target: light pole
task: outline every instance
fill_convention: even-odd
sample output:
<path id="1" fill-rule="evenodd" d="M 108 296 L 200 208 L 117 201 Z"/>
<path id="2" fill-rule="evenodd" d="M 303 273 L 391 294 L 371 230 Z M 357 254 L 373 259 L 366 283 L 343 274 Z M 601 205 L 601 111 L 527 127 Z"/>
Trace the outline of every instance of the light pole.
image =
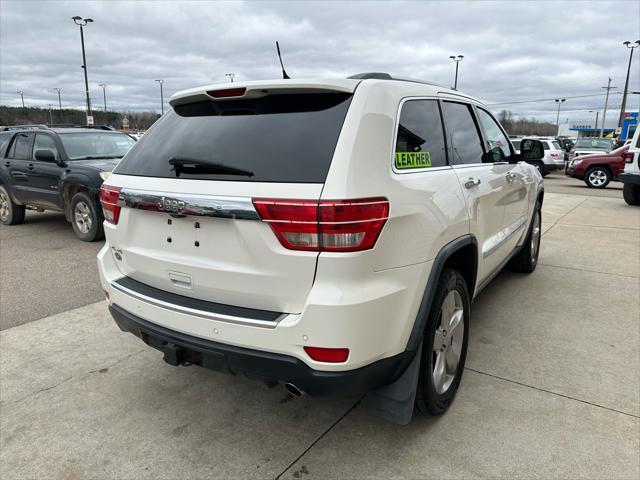
<path id="1" fill-rule="evenodd" d="M 456 65 L 455 76 L 454 85 L 453 89 L 457 91 L 458 72 L 459 66 L 459 62 L 465 57 L 462 55 L 458 55 L 448 57 L 454 61 Z"/>
<path id="2" fill-rule="evenodd" d="M 630 71 L 634 49 L 640 46 L 640 40 L 636 40 L 632 45 L 630 41 L 626 41 L 622 44 L 630 49 L 630 53 L 623 95 L 620 114 L 618 125 L 621 129 L 624 121 L 624 115 L 626 107 L 626 102 L 628 91 L 628 87 L 629 81 Z"/>
<path id="3" fill-rule="evenodd" d="M 102 83 L 98 85 L 98 86 L 102 87 L 103 91 L 104 109 L 105 115 L 107 111 L 106 92 L 106 84 L 104 83 Z M 105 120 L 106 122 L 106 117 Z"/>
<path id="4" fill-rule="evenodd" d="M 50 120 L 49 126 L 53 125 L 52 110 L 52 105 L 50 104 L 48 105 Z"/>
<path id="5" fill-rule="evenodd" d="M 559 134 L 559 116 L 560 112 L 561 104 L 567 100 L 563 98 L 561 99 L 556 98 L 555 101 L 558 105 L 557 115 L 556 124 L 557 130 L 557 134 Z"/>
<path id="6" fill-rule="evenodd" d="M 59 108 L 60 112 L 62 111 L 61 102 L 61 88 L 54 88 L 55 91 L 57 91 L 59 103 Z"/>
<path id="7" fill-rule="evenodd" d="M 234 81 L 235 74 L 233 73 L 229 73 L 225 74 L 225 77 L 229 77 L 230 78 L 230 82 L 233 83 Z"/>
<path id="8" fill-rule="evenodd" d="M 595 124 L 594 129 L 597 130 L 598 123 L 599 111 L 589 110 L 588 112 L 590 113 L 594 113 L 595 111 L 596 115 L 595 120 Z"/>
<path id="9" fill-rule="evenodd" d="M 18 91 L 15 93 L 17 93 L 21 96 L 22 106 L 23 110 L 25 108 L 24 99 L 24 92 L 22 91 Z"/>
<path id="10" fill-rule="evenodd" d="M 155 82 L 158 82 L 160 86 L 161 106 L 161 115 L 165 114 L 164 113 L 164 109 L 163 92 L 163 84 L 164 80 L 162 79 L 156 79 Z"/>
<path id="11" fill-rule="evenodd" d="M 79 16 L 73 16 L 72 19 L 76 25 L 80 27 L 81 42 L 82 48 L 82 53 L 83 63 L 82 67 L 84 71 L 86 98 L 87 120 L 87 125 L 93 125 L 93 120 L 89 93 L 88 80 L 86 58 L 83 29 L 88 23 L 92 23 L 94 19 L 88 18 L 84 19 Z"/>

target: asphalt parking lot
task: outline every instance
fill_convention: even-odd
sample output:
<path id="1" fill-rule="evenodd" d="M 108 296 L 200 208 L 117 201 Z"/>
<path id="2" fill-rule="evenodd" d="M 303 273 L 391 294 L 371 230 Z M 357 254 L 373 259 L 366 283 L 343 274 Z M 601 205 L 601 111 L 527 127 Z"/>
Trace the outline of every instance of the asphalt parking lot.
<path id="1" fill-rule="evenodd" d="M 546 193 L 543 211 L 543 242 L 538 270 L 530 276 L 504 272 L 482 293 L 473 306 L 467 367 L 457 399 L 447 414 L 439 418 L 416 417 L 408 427 L 400 427 L 366 415 L 357 398 L 293 398 L 278 387 L 270 389 L 247 379 L 230 377 L 195 367 L 172 367 L 133 336 L 120 332 L 108 315 L 96 278 L 94 255 L 100 245 L 77 242 L 63 220 L 32 221 L 16 230 L 0 229 L 2 328 L 0 335 L 0 478 L 7 478 L 421 478 L 639 478 L 640 465 L 640 209 L 627 206 L 616 183 L 597 193 L 557 173 L 545 180 Z M 84 288 L 82 292 L 67 293 L 67 289 Z M 43 294 L 32 285 L 46 286 Z"/>

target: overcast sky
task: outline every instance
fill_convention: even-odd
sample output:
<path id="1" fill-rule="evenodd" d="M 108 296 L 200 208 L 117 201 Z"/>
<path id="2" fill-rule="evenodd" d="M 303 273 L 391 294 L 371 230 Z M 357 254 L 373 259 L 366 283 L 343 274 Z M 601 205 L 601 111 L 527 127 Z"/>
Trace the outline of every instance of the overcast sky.
<path id="1" fill-rule="evenodd" d="M 26 0 L 0 0 L 0 105 L 21 105 L 17 90 L 23 90 L 26 106 L 58 105 L 54 87 L 62 88 L 63 107 L 83 108 L 84 91 L 79 30 L 70 17 L 78 15 L 95 19 L 85 30 L 90 93 L 95 109 L 103 106 L 100 83 L 106 83 L 109 110 L 160 110 L 159 87 L 153 80 L 164 79 L 165 99 L 180 89 L 227 81 L 224 74 L 234 72 L 236 81 L 279 78 L 280 72 L 273 42 L 280 40 L 286 68 L 291 77 L 344 76 L 363 71 L 384 71 L 452 86 L 455 67 L 449 55 L 463 54 L 457 88 L 489 103 L 495 112 L 507 107 L 517 116 L 531 116 L 555 122 L 555 97 L 567 97 L 560 120 L 574 122 L 594 119 L 587 110 L 603 109 L 603 88 L 610 76 L 619 93 L 624 87 L 629 51 L 621 42 L 640 40 L 640 1 L 554 2 L 550 1 L 448 2 L 346 2 L 330 1 L 318 2 L 108 1 L 67 2 Z M 630 90 L 640 91 L 640 53 L 637 48 L 631 71 Z M 609 117 L 613 123 L 619 112 L 621 94 L 611 95 Z M 639 109 L 640 95 L 630 95 L 626 109 Z M 551 100 L 529 103 L 513 103 L 541 99 Z"/>

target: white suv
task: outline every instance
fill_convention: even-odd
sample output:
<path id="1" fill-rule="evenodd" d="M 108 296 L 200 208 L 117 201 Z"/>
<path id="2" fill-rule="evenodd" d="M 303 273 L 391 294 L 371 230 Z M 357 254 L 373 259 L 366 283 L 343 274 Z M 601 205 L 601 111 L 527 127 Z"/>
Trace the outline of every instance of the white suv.
<path id="1" fill-rule="evenodd" d="M 369 409 L 401 424 L 409 421 L 415 400 L 420 409 L 435 415 L 445 411 L 455 395 L 465 365 L 471 300 L 509 262 L 518 271 L 531 272 L 536 266 L 540 241 L 543 182 L 537 170 L 523 161 L 543 157 L 540 141 L 523 140 L 523 155 L 517 155 L 500 125 L 481 103 L 461 93 L 425 83 L 392 79 L 388 74 L 362 74 L 348 79 L 263 81 L 201 87 L 174 94 L 172 108 L 134 146 L 103 185 L 100 195 L 105 217 L 106 244 L 98 256 L 100 276 L 111 313 L 121 329 L 132 333 L 163 353 L 170 365 L 191 364 L 281 383 L 294 395 L 366 392 Z"/>
<path id="2" fill-rule="evenodd" d="M 640 205 L 640 128 L 637 128 L 631 141 L 629 149 L 623 156 L 625 163 L 624 173 L 620 174 L 619 179 L 623 184 L 623 197 L 627 204 L 632 205 Z"/>

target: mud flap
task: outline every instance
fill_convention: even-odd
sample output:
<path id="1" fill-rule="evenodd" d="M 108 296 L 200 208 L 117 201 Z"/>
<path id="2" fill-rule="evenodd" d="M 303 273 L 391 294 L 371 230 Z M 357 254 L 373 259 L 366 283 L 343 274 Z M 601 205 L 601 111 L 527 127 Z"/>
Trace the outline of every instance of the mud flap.
<path id="1" fill-rule="evenodd" d="M 363 401 L 363 404 L 369 414 L 383 418 L 391 422 L 401 425 L 407 425 L 411 420 L 413 414 L 415 398 L 417 390 L 422 348 L 422 340 L 413 359 L 403 374 L 393 383 L 367 393 Z"/>

